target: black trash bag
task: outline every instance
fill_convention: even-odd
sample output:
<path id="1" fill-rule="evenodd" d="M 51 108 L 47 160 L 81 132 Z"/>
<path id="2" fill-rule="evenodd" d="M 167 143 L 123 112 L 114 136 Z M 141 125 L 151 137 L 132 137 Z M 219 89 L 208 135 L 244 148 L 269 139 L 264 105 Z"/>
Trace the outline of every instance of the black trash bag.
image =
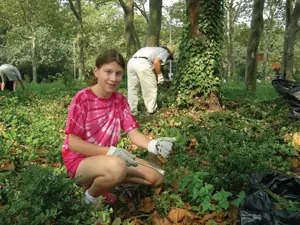
<path id="1" fill-rule="evenodd" d="M 291 119 L 296 120 L 300 119 L 300 84 L 299 82 L 281 79 L 274 79 L 272 82 L 273 87 L 279 92 L 290 106 L 290 110 L 288 113 L 288 117 Z"/>
<path id="2" fill-rule="evenodd" d="M 277 195 L 288 200 L 296 201 L 300 201 L 300 179 L 293 177 L 279 174 L 277 173 L 271 172 L 269 173 L 252 175 L 251 179 L 251 183 L 249 192 L 244 199 L 240 205 L 238 213 L 238 225 L 300 225 L 300 211 L 290 211 L 275 209 L 273 207 L 273 200 L 267 190 L 268 190 Z"/>

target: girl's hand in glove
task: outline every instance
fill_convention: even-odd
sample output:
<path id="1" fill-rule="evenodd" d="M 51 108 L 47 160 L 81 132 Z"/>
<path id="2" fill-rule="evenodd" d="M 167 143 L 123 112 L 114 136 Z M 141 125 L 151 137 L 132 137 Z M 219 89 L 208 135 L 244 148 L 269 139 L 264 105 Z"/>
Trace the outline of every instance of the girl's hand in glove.
<path id="1" fill-rule="evenodd" d="M 122 160 L 126 161 L 127 166 L 134 166 L 134 167 L 138 166 L 137 162 L 135 161 L 136 157 L 135 155 L 131 153 L 124 149 L 111 146 L 108 151 L 107 154 L 108 155 L 119 156 Z"/>
<path id="2" fill-rule="evenodd" d="M 151 140 L 148 145 L 148 151 L 157 155 L 158 154 L 159 154 L 165 158 L 167 158 L 171 152 L 172 151 L 173 141 L 174 143 L 176 139 L 174 138 L 167 137 L 163 137 L 155 140 Z"/>

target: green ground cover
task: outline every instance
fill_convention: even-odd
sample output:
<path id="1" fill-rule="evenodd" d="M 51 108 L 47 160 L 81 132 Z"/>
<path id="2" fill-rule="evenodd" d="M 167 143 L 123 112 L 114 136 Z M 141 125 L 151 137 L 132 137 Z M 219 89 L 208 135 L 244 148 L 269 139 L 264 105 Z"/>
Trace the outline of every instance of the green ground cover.
<path id="1" fill-rule="evenodd" d="M 128 139 L 123 133 L 119 146 L 129 149 L 137 155 L 151 160 L 166 170 L 165 184 L 155 189 L 129 185 L 121 185 L 112 190 L 120 196 L 118 202 L 112 206 L 100 205 L 96 207 L 86 206 L 83 200 L 83 189 L 79 187 L 74 180 L 70 180 L 64 170 L 61 158 L 61 146 L 64 136 L 63 132 L 69 103 L 76 92 L 82 88 L 84 84 L 57 82 L 53 83 L 27 84 L 27 91 L 14 93 L 8 92 L 0 92 L 0 221 L 11 224 L 92 224 L 99 220 L 103 224 L 114 221 L 114 225 L 121 224 L 156 224 L 160 221 L 169 220 L 163 224 L 174 224 L 179 221 L 183 224 L 204 224 L 210 220 L 210 224 L 234 224 L 236 220 L 236 207 L 245 195 L 250 174 L 274 171 L 291 175 L 298 175 L 299 150 L 291 140 L 292 134 L 299 132 L 299 123 L 287 118 L 288 107 L 275 90 L 270 83 L 258 83 L 256 96 L 247 96 L 242 83 L 226 83 L 222 88 L 224 110 L 216 112 L 206 112 L 190 109 L 181 109 L 176 106 L 176 99 L 168 85 L 161 87 L 158 101 L 160 108 L 159 112 L 152 116 L 145 115 L 143 106 L 140 107 L 141 112 L 137 117 L 141 131 L 150 137 L 173 136 L 177 138 L 173 154 L 167 161 L 148 155 L 146 151 L 130 144 Z M 119 91 L 126 94 L 124 82 Z"/>

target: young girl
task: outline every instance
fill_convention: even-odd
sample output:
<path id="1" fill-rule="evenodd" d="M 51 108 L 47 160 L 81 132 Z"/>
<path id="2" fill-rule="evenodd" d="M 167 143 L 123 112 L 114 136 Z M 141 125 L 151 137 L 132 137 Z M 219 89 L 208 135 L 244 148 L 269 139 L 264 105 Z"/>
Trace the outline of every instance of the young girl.
<path id="1" fill-rule="evenodd" d="M 73 99 L 70 106 L 65 131 L 66 135 L 62 149 L 62 155 L 67 171 L 71 177 L 77 177 L 81 185 L 89 186 L 85 193 L 85 198 L 87 203 L 96 203 L 101 194 L 106 199 L 106 203 L 111 203 L 116 200 L 116 196 L 107 192 L 118 183 L 132 183 L 156 186 L 162 183 L 164 177 L 153 169 L 140 165 L 136 162 L 141 162 L 145 164 L 149 163 L 137 157 L 124 149 L 116 147 L 121 129 L 124 130 L 134 144 L 147 150 L 155 154 L 161 154 L 164 158 L 168 157 L 172 149 L 174 138 L 163 137 L 156 140 L 150 140 L 144 135 L 138 131 L 138 124 L 131 112 L 126 99 L 123 95 L 114 91 L 120 86 L 125 66 L 125 62 L 121 54 L 115 50 L 111 49 L 102 53 L 96 60 L 96 65 L 93 72 L 97 80 L 97 83 L 78 92 Z"/>

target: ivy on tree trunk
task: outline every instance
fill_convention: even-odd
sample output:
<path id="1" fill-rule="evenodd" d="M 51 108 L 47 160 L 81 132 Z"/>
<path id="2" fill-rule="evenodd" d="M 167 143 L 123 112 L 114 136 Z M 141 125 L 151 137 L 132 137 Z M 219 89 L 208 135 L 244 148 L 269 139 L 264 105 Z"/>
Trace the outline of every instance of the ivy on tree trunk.
<path id="1" fill-rule="evenodd" d="M 174 87 L 178 95 L 177 99 L 179 105 L 182 105 L 202 108 L 203 107 L 215 110 L 220 108 L 219 96 L 220 90 L 220 81 L 219 77 L 220 73 L 220 58 L 222 49 L 223 35 L 224 0 L 209 1 L 200 0 L 188 0 L 187 5 L 186 22 L 185 20 L 183 35 L 179 48 L 179 59 L 178 63 L 179 73 L 175 78 Z"/>

